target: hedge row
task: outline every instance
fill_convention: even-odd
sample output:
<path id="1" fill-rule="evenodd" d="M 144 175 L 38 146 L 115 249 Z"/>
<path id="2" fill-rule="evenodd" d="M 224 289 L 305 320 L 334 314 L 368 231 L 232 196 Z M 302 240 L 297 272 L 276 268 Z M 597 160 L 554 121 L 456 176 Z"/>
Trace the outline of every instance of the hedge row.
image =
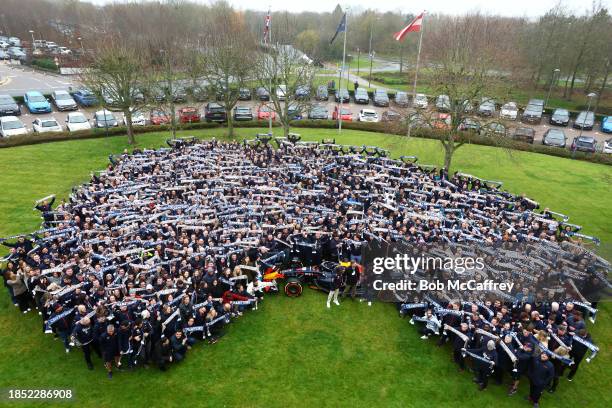
<path id="1" fill-rule="evenodd" d="M 97 128 L 74 132 L 41 133 L 33 133 L 5 138 L 0 138 L 0 148 L 28 145 L 58 141 L 100 138 L 111 136 L 124 135 L 126 131 L 125 127 L 108 128 L 108 134 L 104 128 Z M 564 158 L 572 158 L 572 152 L 568 149 L 547 146 L 539 144 L 532 144 L 506 139 L 503 147 L 515 150 L 544 154 Z M 343 129 L 392 134 L 405 137 L 406 131 L 406 126 L 391 126 L 387 123 L 343 122 Z M 457 140 L 472 144 L 488 146 L 499 147 L 499 141 L 480 135 L 467 132 L 458 134 Z M 335 129 L 339 126 L 336 121 L 328 120 L 300 120 L 290 123 L 293 128 L 312 128 Z M 574 152 L 574 159 L 608 165 L 612 165 L 612 155 L 601 153 L 594 153 Z M 415 129 L 412 133 L 413 137 L 439 140 L 445 136 L 440 131 L 429 129 Z M 222 128 L 222 124 L 216 123 L 199 122 L 177 126 L 179 130 L 204 129 Z M 242 121 L 233 123 L 235 128 L 264 128 L 268 126 L 268 121 Z M 156 126 L 137 126 L 133 128 L 135 134 L 164 131 L 170 130 L 168 125 Z M 276 121 L 274 127 L 281 126 Z"/>

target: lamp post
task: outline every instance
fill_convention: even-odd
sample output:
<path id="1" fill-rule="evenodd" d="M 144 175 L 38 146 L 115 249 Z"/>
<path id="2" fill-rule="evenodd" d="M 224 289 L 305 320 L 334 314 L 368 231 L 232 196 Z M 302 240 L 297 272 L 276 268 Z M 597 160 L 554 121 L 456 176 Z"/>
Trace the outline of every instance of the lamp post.
<path id="1" fill-rule="evenodd" d="M 79 41 L 81 49 L 82 55 L 84 55 L 84 49 L 82 39 L 83 38 L 79 37 L 76 39 Z"/>
<path id="2" fill-rule="evenodd" d="M 555 79 L 556 75 L 560 72 L 560 69 L 556 68 L 552 71 L 552 75 L 549 88 L 545 102 L 544 107 L 546 107 L 548 103 L 552 88 L 554 83 L 555 83 Z"/>
<path id="3" fill-rule="evenodd" d="M 357 67 L 357 76 L 359 76 L 360 70 L 360 49 L 361 48 L 357 47 L 358 56 Z"/>
<path id="4" fill-rule="evenodd" d="M 585 125 L 588 114 L 590 111 L 591 103 L 593 98 L 597 96 L 597 94 L 593 92 L 592 92 L 587 95 L 588 99 L 587 110 L 581 125 L 581 129 L 580 132 L 579 137 L 581 137 L 583 133 L 584 125 Z"/>
<path id="5" fill-rule="evenodd" d="M 373 37 L 373 29 L 374 21 L 378 20 L 377 16 L 371 23 L 370 26 L 370 30 L 369 47 L 368 51 L 370 62 L 370 67 L 368 81 L 368 86 L 370 89 L 371 85 L 371 80 L 373 61 L 372 41 Z"/>
<path id="6" fill-rule="evenodd" d="M 29 30 L 30 35 L 31 33 L 32 41 L 32 48 L 35 49 L 36 49 L 34 36 L 34 32 L 33 30 Z"/>

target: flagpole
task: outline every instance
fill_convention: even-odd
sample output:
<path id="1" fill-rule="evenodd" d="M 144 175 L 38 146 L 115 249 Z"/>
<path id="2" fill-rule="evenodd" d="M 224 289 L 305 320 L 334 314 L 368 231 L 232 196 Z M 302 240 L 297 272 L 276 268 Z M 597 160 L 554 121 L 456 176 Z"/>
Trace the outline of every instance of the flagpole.
<path id="1" fill-rule="evenodd" d="M 417 57 L 415 69 L 415 73 L 413 87 L 413 94 L 412 105 L 414 108 L 414 104 L 416 96 L 418 72 L 420 59 L 423 32 L 424 28 L 424 23 L 425 13 L 423 13 L 421 22 L 419 39 Z M 411 133 L 411 125 L 408 120 L 408 125 L 407 136 L 410 137 Z"/>
<path id="2" fill-rule="evenodd" d="M 346 11 L 345 14 L 344 34 L 343 55 L 341 70 L 340 81 L 338 91 L 342 90 L 341 86 L 342 74 L 345 66 L 346 46 L 347 35 L 348 27 L 348 11 Z M 339 125 L 339 134 L 342 130 L 342 116 L 341 109 L 343 101 L 340 95 L 339 102 L 340 104 L 338 109 Z M 348 84 L 347 89 L 348 91 Z M 347 80 L 348 82 L 348 77 Z"/>

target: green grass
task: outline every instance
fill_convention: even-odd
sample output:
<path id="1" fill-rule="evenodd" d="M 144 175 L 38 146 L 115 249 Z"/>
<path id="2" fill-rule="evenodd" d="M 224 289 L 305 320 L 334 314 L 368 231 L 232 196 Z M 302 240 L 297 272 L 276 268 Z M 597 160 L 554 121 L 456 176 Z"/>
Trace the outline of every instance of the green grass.
<path id="1" fill-rule="evenodd" d="M 278 295 L 266 297 L 259 311 L 247 313 L 229 327 L 226 336 L 216 345 L 196 345 L 184 362 L 165 373 L 153 369 L 119 373 L 111 380 L 106 379 L 99 360 L 94 357 L 95 371 L 88 371 L 78 349 L 66 356 L 59 342 L 42 333 L 39 315 L 22 316 L 10 303 L 6 291 L 0 289 L 0 387 L 39 388 L 71 388 L 75 390 L 75 401 L 57 406 L 94 407 L 150 406 L 155 407 L 227 406 L 256 407 L 318 406 L 343 407 L 514 407 L 527 406 L 521 397 L 528 391 L 524 380 L 518 395 L 507 397 L 504 388 L 492 384 L 486 392 L 477 391 L 469 373 L 457 374 L 448 348 L 437 348 L 433 341 L 420 340 L 415 328 L 397 317 L 394 307 L 388 304 L 375 304 L 370 308 L 361 303 L 343 302 L 341 306 L 327 311 L 323 294 L 308 290 L 297 300 Z M 599 236 L 605 242 L 612 242 L 612 224 L 608 207 L 612 199 L 612 167 L 523 152 L 508 153 L 496 148 L 466 145 L 457 152 L 453 167 L 489 179 L 503 180 L 507 189 L 516 193 L 523 192 L 553 209 L 571 215 L 571 221 L 585 226 L 585 231 Z M 0 180 L 3 190 L 0 200 L 0 236 L 35 230 L 41 221 L 32 207 L 32 201 L 51 193 L 65 198 L 72 186 L 88 180 L 90 171 L 105 167 L 108 154 L 121 152 L 126 146 L 124 137 L 60 142 L 0 150 Z M 608 407 L 612 403 L 607 382 L 610 372 L 611 307 L 605 305 L 591 333 L 602 348 L 599 355 L 590 365 L 584 362 L 574 382 L 563 380 L 554 398 L 547 394 L 541 399 L 545 407 Z M 298 129 L 305 139 L 318 140 L 335 136 L 338 143 L 377 145 L 391 149 L 393 155 L 416 154 L 423 163 L 441 164 L 442 152 L 437 141 L 345 130 L 339 137 L 336 130 Z M 155 147 L 163 145 L 167 134 L 137 135 L 139 146 Z M 182 132 L 203 137 L 220 136 L 220 130 Z M 250 138 L 264 129 L 237 129 L 238 136 Z M 21 406 L 44 406 L 24 402 Z"/>

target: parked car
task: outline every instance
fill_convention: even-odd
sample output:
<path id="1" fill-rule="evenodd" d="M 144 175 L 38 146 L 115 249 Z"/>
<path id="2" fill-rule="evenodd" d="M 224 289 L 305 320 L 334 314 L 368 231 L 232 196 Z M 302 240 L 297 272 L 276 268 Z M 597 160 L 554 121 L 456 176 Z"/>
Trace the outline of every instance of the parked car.
<path id="1" fill-rule="evenodd" d="M 15 116 L 2 116 L 0 119 L 0 136 L 5 137 L 27 134 L 27 130 L 24 124 Z"/>
<path id="2" fill-rule="evenodd" d="M 147 122 L 146 118 L 143 112 L 139 111 L 133 111 L 132 114 L 131 122 L 133 126 L 146 126 Z M 124 116 L 123 120 L 123 124 L 127 127 L 127 120 Z"/>
<path id="3" fill-rule="evenodd" d="M 478 108 L 478 114 L 482 116 L 486 116 L 491 117 L 495 114 L 496 109 L 495 105 L 495 101 L 490 98 L 491 97 L 483 97 L 480 104 Z"/>
<path id="4" fill-rule="evenodd" d="M 43 94 L 37 91 L 28 91 L 24 96 L 24 103 L 30 112 L 31 113 L 49 113 L 52 111 L 50 102 L 45 98 Z"/>
<path id="5" fill-rule="evenodd" d="M 305 100 L 309 99 L 310 97 L 310 88 L 306 85 L 301 85 L 303 86 L 298 86 L 295 92 L 295 95 L 296 99 Z"/>
<path id="6" fill-rule="evenodd" d="M 450 129 L 452 122 L 452 118 L 450 114 L 445 112 L 439 112 L 433 122 L 433 127 L 437 129 Z"/>
<path id="7" fill-rule="evenodd" d="M 199 102 L 203 102 L 207 101 L 208 97 L 207 90 L 200 86 L 196 86 L 192 88 L 191 89 L 191 94 L 194 100 Z"/>
<path id="8" fill-rule="evenodd" d="M 21 47 L 21 40 L 17 37 L 12 36 L 14 37 L 8 37 L 8 42 L 13 46 L 17 47 Z"/>
<path id="9" fill-rule="evenodd" d="M 67 91 L 63 90 L 58 90 L 51 93 L 51 99 L 56 107 L 58 111 L 78 110 L 77 104 L 71 95 Z"/>
<path id="10" fill-rule="evenodd" d="M 46 41 L 46 48 L 51 49 L 57 48 L 58 46 L 55 42 L 51 41 Z"/>
<path id="11" fill-rule="evenodd" d="M 314 105 L 311 109 L 308 114 L 308 119 L 315 120 L 327 120 L 329 117 L 329 113 L 327 109 L 324 105 Z"/>
<path id="12" fill-rule="evenodd" d="M 50 117 L 51 118 L 37 118 L 32 122 L 33 132 L 36 133 L 61 132 L 63 130 L 61 126 L 58 121 L 54 118 Z"/>
<path id="13" fill-rule="evenodd" d="M 354 93 L 354 102 L 357 104 L 369 104 L 369 96 L 367 90 L 363 88 L 357 88 Z"/>
<path id="14" fill-rule="evenodd" d="M 285 85 L 279 85 L 276 89 L 276 96 L 278 100 L 283 101 L 285 100 L 287 91 L 287 86 Z"/>
<path id="15" fill-rule="evenodd" d="M 565 148 L 567 139 L 564 132 L 559 129 L 550 128 L 545 132 L 542 140 L 542 144 L 550 146 L 561 147 Z"/>
<path id="16" fill-rule="evenodd" d="M 600 127 L 602 132 L 607 133 L 612 133 L 612 116 L 605 116 L 607 117 L 603 117 L 601 123 Z"/>
<path id="17" fill-rule="evenodd" d="M 569 124 L 570 116 L 568 110 L 566 109 L 557 108 L 553 112 L 551 116 L 550 115 L 549 123 L 553 125 L 566 126 Z"/>
<path id="18" fill-rule="evenodd" d="M 364 122 L 379 122 L 379 117 L 376 111 L 375 111 L 371 109 L 363 109 L 359 111 L 358 119 L 359 121 Z"/>
<path id="19" fill-rule="evenodd" d="M 514 102 L 507 102 L 501 107 L 500 114 L 500 118 L 508 120 L 516 120 L 518 116 L 518 107 L 516 103 Z"/>
<path id="20" fill-rule="evenodd" d="M 604 142 L 602 151 L 604 152 L 602 153 L 612 154 L 612 138 L 605 141 Z"/>
<path id="21" fill-rule="evenodd" d="M 236 121 L 249 121 L 253 120 L 253 115 L 252 110 L 250 107 L 244 106 L 236 106 L 234 109 L 233 115 L 233 119 Z"/>
<path id="22" fill-rule="evenodd" d="M 186 102 L 187 98 L 187 93 L 185 89 L 183 87 L 179 86 L 175 86 L 172 90 L 172 94 L 173 102 L 176 103 L 181 103 Z"/>
<path id="23" fill-rule="evenodd" d="M 544 101 L 540 99 L 530 99 L 521 117 L 522 122 L 538 124 L 541 122 L 544 106 Z"/>
<path id="24" fill-rule="evenodd" d="M 178 109 L 178 117 L 179 123 L 191 123 L 200 122 L 201 118 L 198 108 L 190 106 L 182 107 L 182 108 Z"/>
<path id="25" fill-rule="evenodd" d="M 115 100 L 112 94 L 107 90 L 102 90 L 101 95 L 102 93 L 102 98 L 104 102 L 105 105 L 110 108 L 114 106 L 112 105 L 115 105 Z"/>
<path id="26" fill-rule="evenodd" d="M 414 99 L 414 103 L 413 103 L 415 108 L 424 109 L 428 108 L 428 100 L 426 95 L 424 94 L 416 94 L 416 95 Z"/>
<path id="27" fill-rule="evenodd" d="M 213 102 L 209 102 L 205 107 L 205 118 L 206 122 L 224 122 L 228 120 L 226 115 L 225 108 L 219 104 Z"/>
<path id="28" fill-rule="evenodd" d="M 98 100 L 94 93 L 87 89 L 80 89 L 73 93 L 73 99 L 79 104 L 84 107 L 88 107 L 93 106 L 98 104 Z"/>
<path id="29" fill-rule="evenodd" d="M 401 120 L 401 116 L 398 112 L 391 110 L 387 110 L 382 113 L 381 118 L 381 122 L 398 122 Z"/>
<path id="30" fill-rule="evenodd" d="M 1 49 L 0 50 L 0 60 L 6 60 L 10 59 L 9 53 Z"/>
<path id="31" fill-rule="evenodd" d="M 266 104 L 261 104 L 258 108 L 257 115 L 257 119 L 260 120 L 269 120 L 270 118 L 275 121 L 275 112 L 271 110 L 269 106 Z"/>
<path id="32" fill-rule="evenodd" d="M 511 137 L 515 140 L 524 142 L 532 144 L 534 143 L 535 135 L 535 131 L 533 128 L 525 127 L 517 127 L 514 131 Z"/>
<path id="33" fill-rule="evenodd" d="M 0 116 L 17 116 L 21 115 L 21 112 L 19 106 L 15 101 L 14 97 L 4 94 L 6 95 L 0 95 Z"/>
<path id="34" fill-rule="evenodd" d="M 0 48 L 5 49 L 9 47 L 10 47 L 10 43 L 7 42 L 9 41 L 1 40 L 0 41 Z"/>
<path id="35" fill-rule="evenodd" d="M 597 143 L 594 137 L 590 136 L 580 136 L 574 138 L 571 147 L 573 150 L 585 152 L 594 153 L 596 150 Z"/>
<path id="36" fill-rule="evenodd" d="M 336 92 L 335 97 L 335 101 L 337 102 L 346 103 L 350 102 L 350 96 L 347 88 L 341 88 Z"/>
<path id="37" fill-rule="evenodd" d="M 98 128 L 115 127 L 120 126 L 115 116 L 111 111 L 107 110 L 101 110 L 96 112 L 95 112 L 93 120 L 94 120 L 94 127 Z"/>
<path id="38" fill-rule="evenodd" d="M 463 119 L 459 125 L 459 130 L 464 131 L 473 131 L 477 133 L 481 131 L 481 126 L 480 124 L 477 120 L 467 117 Z"/>
<path id="39" fill-rule="evenodd" d="M 263 88 L 264 87 L 259 87 L 256 92 L 257 94 L 258 99 L 261 101 L 269 101 L 270 99 L 270 95 L 267 89 Z"/>
<path id="40" fill-rule="evenodd" d="M 494 122 L 490 122 L 481 128 L 481 132 L 479 133 L 486 135 L 490 135 L 505 136 L 506 134 L 506 129 L 504 125 L 500 123 Z"/>
<path id="41" fill-rule="evenodd" d="M 69 48 L 61 46 L 62 47 L 58 47 L 57 50 L 60 55 L 71 55 L 72 53 L 72 52 Z"/>
<path id="42" fill-rule="evenodd" d="M 157 109 L 151 111 L 149 120 L 152 125 L 161 125 L 170 123 L 170 119 L 169 115 L 165 112 L 161 110 Z"/>
<path id="43" fill-rule="evenodd" d="M 410 115 L 409 115 L 407 120 L 410 127 L 413 128 L 430 128 L 432 127 L 430 123 L 422 114 L 418 113 L 414 113 Z"/>
<path id="44" fill-rule="evenodd" d="M 386 91 L 379 89 L 374 90 L 373 101 L 374 106 L 388 107 L 389 105 L 389 99 L 388 95 Z"/>
<path id="45" fill-rule="evenodd" d="M 449 112 L 451 107 L 450 98 L 448 95 L 439 95 L 436 99 L 436 104 L 435 102 L 436 109 L 440 112 Z"/>
<path id="46" fill-rule="evenodd" d="M 249 88 L 240 88 L 239 91 L 238 96 L 238 100 L 244 101 L 249 100 L 252 98 L 251 91 Z"/>
<path id="47" fill-rule="evenodd" d="M 332 115 L 332 120 L 338 120 L 339 118 L 340 117 L 342 121 L 352 121 L 352 114 L 349 108 L 342 106 L 340 108 L 340 115 L 338 113 L 338 106 L 335 106 Z"/>
<path id="48" fill-rule="evenodd" d="M 17 47 L 10 47 L 7 53 L 10 59 L 21 60 L 25 60 L 27 56 L 25 52 L 21 49 Z"/>
<path id="49" fill-rule="evenodd" d="M 577 129 L 592 130 L 594 126 L 595 119 L 594 112 L 590 111 L 581 111 L 576 118 L 573 123 L 573 127 Z"/>
<path id="50" fill-rule="evenodd" d="M 319 101 L 327 101 L 329 98 L 329 93 L 326 85 L 321 85 L 317 87 L 315 98 L 315 99 Z"/>
<path id="51" fill-rule="evenodd" d="M 301 120 L 303 117 L 301 109 L 297 104 L 290 104 L 288 107 L 287 113 L 289 120 Z"/>
<path id="52" fill-rule="evenodd" d="M 409 105 L 409 98 L 407 93 L 402 91 L 398 91 L 399 92 L 396 92 L 395 98 L 394 100 L 397 106 L 404 107 L 408 107 Z"/>
<path id="53" fill-rule="evenodd" d="M 72 112 L 67 115 L 66 124 L 67 130 L 71 132 L 80 130 L 84 130 L 91 129 L 91 125 L 90 123 L 83 113 L 79 112 Z"/>

